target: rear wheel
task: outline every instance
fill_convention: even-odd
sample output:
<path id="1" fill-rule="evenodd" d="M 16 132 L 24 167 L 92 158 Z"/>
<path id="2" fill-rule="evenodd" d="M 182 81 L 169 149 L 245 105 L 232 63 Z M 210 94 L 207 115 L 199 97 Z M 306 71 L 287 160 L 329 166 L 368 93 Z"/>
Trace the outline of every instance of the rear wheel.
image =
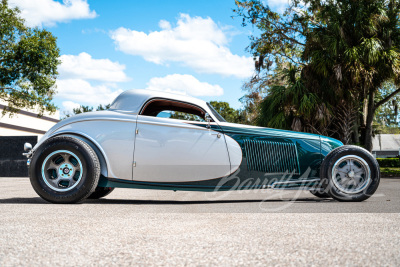
<path id="1" fill-rule="evenodd" d="M 83 141 L 72 137 L 62 136 L 58 136 L 50 139 L 44 142 L 35 152 L 32 159 L 29 172 L 31 184 L 40 197 L 52 203 L 76 203 L 82 201 L 90 195 L 96 189 L 100 174 L 100 164 L 96 154 L 90 146 Z"/>
<path id="2" fill-rule="evenodd" d="M 106 196 L 110 194 L 114 189 L 115 188 L 109 187 L 97 187 L 93 193 L 87 198 L 90 199 L 98 199 Z"/>
<path id="3" fill-rule="evenodd" d="M 379 166 L 375 158 L 366 150 L 360 147 L 354 146 L 342 146 L 330 152 L 323 162 L 321 168 L 321 184 L 323 191 L 335 199 L 341 201 L 362 201 L 368 199 L 377 190 L 380 180 L 380 173 Z"/>

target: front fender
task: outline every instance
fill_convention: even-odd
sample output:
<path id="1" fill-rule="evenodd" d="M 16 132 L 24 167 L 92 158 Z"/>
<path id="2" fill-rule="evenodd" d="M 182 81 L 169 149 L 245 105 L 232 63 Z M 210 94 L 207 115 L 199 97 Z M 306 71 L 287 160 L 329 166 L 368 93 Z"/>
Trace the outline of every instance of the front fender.
<path id="1" fill-rule="evenodd" d="M 38 147 L 46 140 L 55 136 L 67 135 L 79 138 L 89 144 L 95 151 L 99 157 L 102 165 L 101 174 L 106 177 L 130 180 L 132 179 L 132 169 L 136 120 L 127 120 L 123 121 L 119 120 L 114 120 L 94 119 L 92 120 L 78 121 L 62 125 L 52 132 L 50 132 L 43 137 L 37 147 Z"/>
<path id="2" fill-rule="evenodd" d="M 104 177 L 108 177 L 108 167 L 106 167 L 110 164 L 107 162 L 107 158 L 105 157 L 105 153 L 104 151 L 98 143 L 94 139 L 89 136 L 85 136 L 82 132 L 81 134 L 77 133 L 59 133 L 61 134 L 52 135 L 50 138 L 57 136 L 67 136 L 79 139 L 87 143 L 95 152 L 98 157 L 101 167 L 101 172 L 100 172 Z"/>

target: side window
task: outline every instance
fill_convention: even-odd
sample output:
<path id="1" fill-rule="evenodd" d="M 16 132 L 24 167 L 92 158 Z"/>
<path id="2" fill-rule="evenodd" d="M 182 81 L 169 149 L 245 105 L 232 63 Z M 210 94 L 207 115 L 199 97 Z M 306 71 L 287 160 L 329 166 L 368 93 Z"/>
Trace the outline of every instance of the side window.
<path id="1" fill-rule="evenodd" d="M 148 102 L 142 110 L 141 115 L 151 116 L 158 117 L 174 119 L 193 121 L 205 122 L 205 112 L 200 108 L 196 106 L 186 103 L 171 100 L 157 99 L 156 100 L 152 100 Z"/>

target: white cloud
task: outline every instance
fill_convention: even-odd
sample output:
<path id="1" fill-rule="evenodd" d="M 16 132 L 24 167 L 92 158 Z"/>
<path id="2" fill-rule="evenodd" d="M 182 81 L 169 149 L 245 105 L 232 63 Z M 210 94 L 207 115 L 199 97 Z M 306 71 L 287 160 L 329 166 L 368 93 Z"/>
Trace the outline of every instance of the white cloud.
<path id="1" fill-rule="evenodd" d="M 113 62 L 108 59 L 93 59 L 88 53 L 81 53 L 78 55 L 64 55 L 59 58 L 62 62 L 59 68 L 60 77 L 57 81 L 57 98 L 61 99 L 64 112 L 71 113 L 73 108 L 79 107 L 80 104 L 92 106 L 96 107 L 100 104 L 109 104 L 124 90 L 118 89 L 116 83 L 130 80 L 124 72 L 125 66 L 117 62 Z"/>
<path id="2" fill-rule="evenodd" d="M 28 26 L 54 26 L 58 22 L 66 22 L 75 19 L 80 19 L 95 18 L 97 15 L 95 11 L 90 10 L 89 3 L 88 5 L 87 0 L 63 0 L 63 4 L 57 1 L 51 0 L 9 0 L 9 5 L 13 7 L 18 6 L 21 11 L 21 16 L 25 19 Z"/>
<path id="3" fill-rule="evenodd" d="M 58 69 L 62 79 L 85 79 L 101 81 L 112 82 L 123 82 L 129 80 L 124 71 L 125 69 L 125 65 L 120 64 L 117 62 L 113 62 L 108 59 L 94 59 L 88 54 L 83 52 L 76 56 L 74 55 L 63 55 L 59 58 L 62 62 Z"/>
<path id="4" fill-rule="evenodd" d="M 171 92 L 175 93 L 186 94 L 196 96 L 218 96 L 223 94 L 223 89 L 218 85 L 212 85 L 205 82 L 201 82 L 191 75 L 172 74 L 164 77 L 156 77 L 151 79 L 147 84 L 147 89 L 151 90 L 155 90 Z"/>
<path id="5" fill-rule="evenodd" d="M 160 28 L 164 30 L 171 30 L 171 26 L 170 22 L 169 22 L 165 20 L 160 20 L 159 25 Z"/>
<path id="6" fill-rule="evenodd" d="M 288 6 L 289 2 L 289 0 L 268 0 L 264 2 L 267 3 L 265 4 L 272 6 Z"/>
<path id="7" fill-rule="evenodd" d="M 112 102 L 123 90 L 122 89 L 114 90 L 108 86 L 103 84 L 94 86 L 88 82 L 82 79 L 58 79 L 57 82 L 57 88 L 58 92 L 57 97 L 61 98 L 68 101 L 67 105 L 72 106 L 71 101 L 81 104 L 89 105 L 97 107 L 100 104 L 108 104 Z"/>
<path id="8" fill-rule="evenodd" d="M 165 64 L 169 62 L 179 62 L 194 69 L 199 72 L 206 73 L 214 73 L 229 76 L 235 76 L 241 78 L 246 78 L 252 75 L 253 71 L 253 61 L 251 57 L 241 56 L 233 54 L 227 46 L 228 40 L 225 33 L 211 18 L 191 17 L 185 14 L 181 14 L 176 26 L 172 27 L 168 21 L 163 20 L 159 22 L 161 30 L 148 33 L 132 30 L 122 27 L 112 32 L 111 37 L 115 42 L 118 49 L 128 54 L 141 56 L 146 60 L 158 64 Z"/>
<path id="9" fill-rule="evenodd" d="M 80 104 L 70 101 L 64 101 L 62 102 L 63 110 L 64 112 L 68 114 L 68 113 L 72 113 L 74 108 L 79 108 L 80 106 Z"/>
<path id="10" fill-rule="evenodd" d="M 58 88 L 57 98 L 62 99 L 62 111 L 66 114 L 72 114 L 73 108 L 77 108 L 81 105 L 87 105 L 92 106 L 95 108 L 100 104 L 106 105 L 112 102 L 117 96 L 124 91 L 121 89 L 115 89 L 113 85 L 100 84 L 98 85 L 94 85 L 83 79 L 76 78 L 72 79 L 57 79 L 57 90 Z M 218 96 L 223 94 L 223 88 L 218 85 L 213 85 L 206 82 L 201 82 L 191 75 L 173 74 L 162 77 L 155 77 L 149 80 L 146 89 L 151 90 L 163 91 L 194 96 Z"/>

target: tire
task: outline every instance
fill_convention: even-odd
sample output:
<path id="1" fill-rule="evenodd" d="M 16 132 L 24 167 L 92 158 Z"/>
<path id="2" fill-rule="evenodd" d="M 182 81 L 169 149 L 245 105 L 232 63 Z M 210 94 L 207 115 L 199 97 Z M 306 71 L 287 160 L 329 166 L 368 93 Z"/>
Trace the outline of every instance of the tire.
<path id="1" fill-rule="evenodd" d="M 87 198 L 90 199 L 99 199 L 106 196 L 110 194 L 114 189 L 113 187 L 97 187 L 93 193 Z"/>
<path id="2" fill-rule="evenodd" d="M 321 190 L 310 190 L 310 193 L 319 198 L 323 198 L 323 199 L 327 198 L 331 198 L 331 197 L 328 193 L 320 191 Z"/>
<path id="3" fill-rule="evenodd" d="M 92 148 L 85 142 L 76 138 L 65 136 L 58 136 L 46 140 L 35 152 L 32 158 L 29 171 L 30 181 L 35 191 L 40 197 L 49 202 L 63 204 L 81 202 L 93 193 L 98 183 L 100 175 L 100 165 L 98 157 Z"/>
<path id="4" fill-rule="evenodd" d="M 328 194 L 333 198 L 339 201 L 354 202 L 364 201 L 374 194 L 379 185 L 380 179 L 380 171 L 378 163 L 371 153 L 361 147 L 346 145 L 337 148 L 331 151 L 325 158 L 322 163 L 320 171 L 321 185 L 323 192 Z"/>

